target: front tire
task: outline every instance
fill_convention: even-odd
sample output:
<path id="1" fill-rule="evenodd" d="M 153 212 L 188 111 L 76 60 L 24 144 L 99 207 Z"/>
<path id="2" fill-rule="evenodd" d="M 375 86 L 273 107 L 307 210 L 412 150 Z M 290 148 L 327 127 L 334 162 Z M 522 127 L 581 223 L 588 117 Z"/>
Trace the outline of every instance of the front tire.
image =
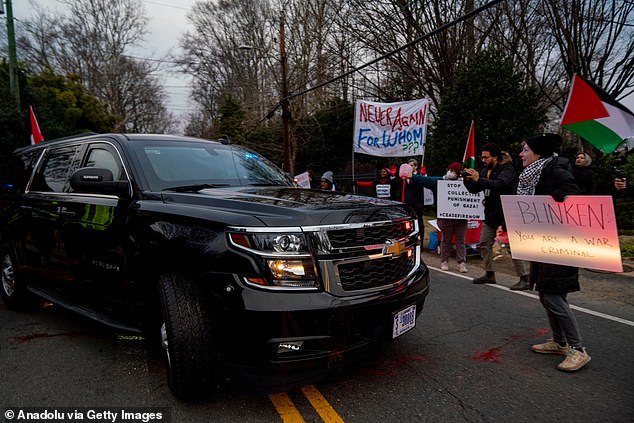
<path id="1" fill-rule="evenodd" d="M 15 310 L 23 310 L 28 304 L 29 296 L 25 286 L 21 281 L 15 265 L 16 263 L 14 259 L 9 246 L 4 243 L 0 248 L 0 296 L 8 309 Z"/>
<path id="2" fill-rule="evenodd" d="M 196 399 L 206 395 L 216 378 L 214 370 L 213 355 L 214 345 L 211 320 L 208 305 L 204 294 L 196 284 L 181 274 L 164 274 L 159 279 L 159 289 L 162 307 L 162 321 L 160 327 L 160 336 L 162 349 L 167 367 L 168 385 L 173 394 L 179 399 L 185 401 Z"/>

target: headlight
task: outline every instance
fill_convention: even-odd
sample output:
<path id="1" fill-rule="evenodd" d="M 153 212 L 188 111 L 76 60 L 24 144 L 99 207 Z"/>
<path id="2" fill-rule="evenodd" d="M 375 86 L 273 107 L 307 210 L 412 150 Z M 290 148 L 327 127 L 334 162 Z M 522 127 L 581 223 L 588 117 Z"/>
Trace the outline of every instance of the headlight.
<path id="1" fill-rule="evenodd" d="M 307 252 L 306 243 L 303 234 L 259 234 L 253 238 L 261 251 L 272 251 L 282 253 Z"/>
<path id="2" fill-rule="evenodd" d="M 259 232 L 255 233 L 230 233 L 230 239 L 235 245 L 263 255 L 307 255 L 308 251 L 306 239 L 303 233 L 278 233 Z"/>
<path id="3" fill-rule="evenodd" d="M 254 276 L 245 276 L 245 281 L 250 284 L 273 289 L 285 288 L 290 289 L 301 288 L 315 290 L 318 286 L 314 263 L 309 251 L 305 235 L 300 232 L 276 232 L 248 231 L 241 232 L 229 232 L 229 238 L 232 244 L 255 255 L 262 266 L 263 275 Z"/>

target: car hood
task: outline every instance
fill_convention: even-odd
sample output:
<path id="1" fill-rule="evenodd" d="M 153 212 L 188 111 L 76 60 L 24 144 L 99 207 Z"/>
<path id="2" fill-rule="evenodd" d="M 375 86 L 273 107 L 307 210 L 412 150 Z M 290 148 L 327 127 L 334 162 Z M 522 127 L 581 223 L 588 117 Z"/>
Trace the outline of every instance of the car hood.
<path id="1" fill-rule="evenodd" d="M 175 207 L 179 206 L 188 208 L 192 217 L 210 218 L 213 213 L 213 220 L 222 220 L 224 214 L 244 216 L 237 224 L 273 226 L 299 226 L 328 225 L 391 220 L 397 218 L 415 217 L 412 210 L 403 203 L 345 193 L 285 187 L 241 187 L 235 188 L 206 189 L 193 193 L 162 192 L 161 196 L 164 203 Z"/>

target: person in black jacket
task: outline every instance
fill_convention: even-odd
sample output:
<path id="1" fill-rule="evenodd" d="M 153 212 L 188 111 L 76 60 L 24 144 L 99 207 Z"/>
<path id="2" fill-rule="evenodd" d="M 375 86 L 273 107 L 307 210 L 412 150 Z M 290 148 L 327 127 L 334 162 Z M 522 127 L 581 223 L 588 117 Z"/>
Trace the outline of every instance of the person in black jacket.
<path id="1" fill-rule="evenodd" d="M 391 184 L 390 193 L 392 200 L 404 202 L 412 207 L 416 213 L 418 218 L 420 235 L 422 240 L 424 235 L 424 187 L 419 184 L 413 184 L 408 178 L 404 181 L 398 176 L 392 180 Z M 412 174 L 418 174 L 418 162 L 415 158 L 408 159 L 408 163 L 412 168 Z"/>
<path id="2" fill-rule="evenodd" d="M 594 194 L 594 181 L 593 172 L 590 167 L 592 160 L 591 155 L 582 151 L 575 156 L 575 162 L 572 169 L 572 173 L 579 188 L 581 195 L 590 195 Z"/>
<path id="3" fill-rule="evenodd" d="M 546 263 L 530 262 L 530 283 L 535 284 L 541 302 L 546 311 L 554 337 L 544 343 L 533 345 L 532 350 L 537 353 L 566 355 L 566 358 L 556 367 L 560 370 L 569 372 L 579 370 L 591 360 L 583 345 L 578 324 L 567 300 L 567 293 L 580 290 L 577 267 Z M 553 154 L 561 144 L 561 137 L 556 134 L 544 134 L 539 136 L 528 138 L 524 144 L 520 155 L 524 169 L 519 177 L 517 195 L 551 195 L 556 202 L 563 202 L 568 195 L 578 195 L 580 191 L 571 172 L 571 167 L 568 159 Z"/>
<path id="4" fill-rule="evenodd" d="M 498 228 L 505 225 L 500 195 L 514 195 L 517 182 L 517 176 L 511 162 L 503 162 L 501 158 L 501 149 L 497 144 L 487 143 L 481 147 L 481 157 L 484 167 L 479 173 L 474 169 L 465 169 L 464 185 L 470 193 L 484 192 L 484 213 L 485 217 L 483 222 L 480 240 L 480 251 L 485 267 L 485 274 L 472 280 L 474 284 L 496 283 L 493 267 L 493 259 L 492 249 Z M 512 260 L 517 274 L 520 278 L 519 285 L 528 285 L 528 262 L 521 260 Z"/>

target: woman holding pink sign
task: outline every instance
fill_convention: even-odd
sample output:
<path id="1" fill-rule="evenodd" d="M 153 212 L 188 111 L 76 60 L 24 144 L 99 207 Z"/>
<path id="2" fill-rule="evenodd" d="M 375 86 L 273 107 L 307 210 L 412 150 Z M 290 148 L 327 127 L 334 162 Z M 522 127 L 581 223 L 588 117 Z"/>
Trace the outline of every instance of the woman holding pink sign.
<path id="1" fill-rule="evenodd" d="M 566 355 L 566 358 L 557 366 L 559 370 L 570 372 L 579 370 L 591 360 L 582 343 L 579 326 L 566 298 L 568 293 L 580 290 L 578 268 L 575 267 L 531 261 L 529 280 L 531 285 L 535 285 L 541 302 L 546 311 L 554 337 L 544 343 L 533 345 L 532 350 L 537 353 Z M 520 175 L 517 190 L 517 195 L 551 195 L 556 202 L 563 202 L 568 195 L 578 195 L 580 191 L 571 172 L 570 160 L 556 155 L 563 141 L 558 134 L 544 134 L 528 138 L 524 144 L 520 156 L 524 169 Z"/>

